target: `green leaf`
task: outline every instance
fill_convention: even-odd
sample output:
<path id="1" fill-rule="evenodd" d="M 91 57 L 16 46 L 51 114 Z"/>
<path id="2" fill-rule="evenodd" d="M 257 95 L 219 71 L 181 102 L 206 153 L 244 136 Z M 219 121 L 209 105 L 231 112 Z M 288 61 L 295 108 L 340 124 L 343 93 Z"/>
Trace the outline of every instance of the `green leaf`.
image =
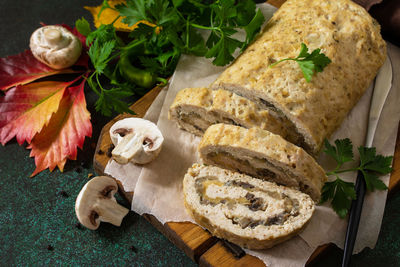
<path id="1" fill-rule="evenodd" d="M 117 87 L 107 90 L 103 90 L 98 100 L 96 101 L 95 106 L 96 111 L 100 112 L 106 116 L 111 116 L 113 110 L 119 113 L 127 112 L 126 113 L 134 114 L 134 112 L 129 109 L 129 104 L 120 99 L 125 98 L 133 95 L 133 92 L 127 90 L 127 88 L 121 87 Z"/>
<path id="2" fill-rule="evenodd" d="M 87 37 L 90 34 L 91 30 L 89 22 L 83 17 L 80 19 L 79 19 L 75 22 L 75 26 L 78 31 L 79 32 L 83 35 Z"/>
<path id="3" fill-rule="evenodd" d="M 321 72 L 331 61 L 326 55 L 320 52 L 321 50 L 318 48 L 314 50 L 310 53 L 308 53 L 308 47 L 303 43 L 301 43 L 301 48 L 299 54 L 296 58 L 286 58 L 274 63 L 269 66 L 272 67 L 284 61 L 292 60 L 298 63 L 303 75 L 307 82 L 311 82 L 312 76 L 317 72 Z"/>
<path id="4" fill-rule="evenodd" d="M 215 57 L 215 58 L 212 63 L 218 66 L 223 66 L 231 62 L 234 58 L 232 55 L 233 53 L 236 49 L 237 48 L 241 46 L 242 42 L 236 40 L 229 37 L 223 37 L 206 53 L 205 57 L 207 58 L 211 58 Z"/>
<path id="5" fill-rule="evenodd" d="M 353 147 L 352 143 L 349 138 L 344 138 L 346 139 L 339 139 L 335 140 L 335 143 L 336 147 L 331 145 L 327 139 L 324 140 L 325 149 L 324 152 L 334 158 L 340 167 L 343 163 L 348 162 L 353 160 L 353 150 L 352 152 Z"/>
<path id="6" fill-rule="evenodd" d="M 339 217 L 343 218 L 347 215 L 349 208 L 350 210 L 352 200 L 356 199 L 356 193 L 354 189 L 354 183 L 344 181 L 338 178 L 332 182 L 326 182 L 322 188 L 321 203 L 331 200 L 332 207 L 339 216 Z"/>
<path id="7" fill-rule="evenodd" d="M 86 42 L 87 45 L 91 44 L 94 40 L 98 40 L 98 44 L 101 45 L 106 42 L 112 41 L 115 40 L 116 35 L 115 34 L 115 29 L 111 24 L 109 25 L 105 25 L 103 24 L 97 29 L 88 34 Z"/>
<path id="8" fill-rule="evenodd" d="M 185 1 L 183 0 L 172 0 L 172 2 L 175 8 L 177 8 L 181 6 Z"/>
<path id="9" fill-rule="evenodd" d="M 299 65 L 304 77 L 308 83 L 309 82 L 310 82 L 314 73 L 315 64 L 311 61 L 300 61 L 296 60 L 298 64 Z"/>
<path id="10" fill-rule="evenodd" d="M 237 25 L 242 26 L 249 26 L 247 25 L 252 23 L 250 22 L 257 16 L 255 10 L 256 10 L 256 6 L 254 1 L 252 0 L 243 0 L 241 1 L 237 1 L 239 2 L 235 5 L 237 10 L 237 14 L 236 21 Z"/>
<path id="11" fill-rule="evenodd" d="M 149 7 L 149 12 L 152 16 L 154 23 L 158 25 L 163 25 L 169 22 L 172 22 L 180 20 L 179 19 L 178 15 L 173 7 L 171 7 L 169 1 L 161 0 L 154 0 L 153 4 Z"/>
<path id="12" fill-rule="evenodd" d="M 361 167 L 366 170 L 369 170 L 378 172 L 382 174 L 386 174 L 391 172 L 392 168 L 390 167 L 393 157 L 391 156 L 387 156 L 387 157 L 380 155 L 376 155 L 376 149 L 374 148 L 369 148 L 362 146 L 358 148 L 360 155 Z"/>
<path id="13" fill-rule="evenodd" d="M 323 70 L 331 61 L 324 53 L 320 53 L 320 49 L 319 48 L 315 50 L 314 50 L 308 58 L 312 60 L 314 62 L 315 66 L 315 71 L 318 72 L 322 72 Z"/>
<path id="14" fill-rule="evenodd" d="M 303 43 L 301 43 L 301 47 L 300 52 L 296 59 L 303 58 L 305 58 L 310 55 L 308 52 L 308 47 Z"/>
<path id="15" fill-rule="evenodd" d="M 100 46 L 98 39 L 96 39 L 90 48 L 88 52 L 90 58 L 94 67 L 95 67 L 97 73 L 101 74 L 107 66 L 108 61 L 111 54 L 115 45 L 116 41 L 114 40 L 106 42 L 103 46 Z"/>
<path id="16" fill-rule="evenodd" d="M 246 34 L 246 42 L 245 40 L 246 46 L 256 37 L 254 36 L 256 36 L 265 20 L 265 19 L 261 11 L 259 10 L 258 9 L 255 15 L 251 20 L 248 25 L 244 27 Z"/>
<path id="17" fill-rule="evenodd" d="M 146 21 L 153 22 L 148 18 L 146 10 L 148 10 L 148 5 L 145 3 L 150 1 L 142 0 L 127 0 L 125 4 L 118 5 L 115 7 L 117 11 L 119 11 L 120 15 L 123 17 L 122 22 L 127 24 L 130 26 L 132 26 L 141 20 L 148 20 Z"/>

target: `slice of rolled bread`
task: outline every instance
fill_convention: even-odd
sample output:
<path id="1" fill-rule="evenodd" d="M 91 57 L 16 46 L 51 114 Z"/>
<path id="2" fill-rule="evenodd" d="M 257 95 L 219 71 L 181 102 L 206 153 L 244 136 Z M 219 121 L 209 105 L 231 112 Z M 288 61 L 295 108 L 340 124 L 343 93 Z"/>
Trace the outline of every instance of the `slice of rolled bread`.
<path id="1" fill-rule="evenodd" d="M 207 128 L 212 124 L 223 123 L 241 126 L 247 128 L 258 127 L 280 135 L 287 140 L 296 144 L 301 143 L 301 138 L 296 133 L 295 129 L 290 122 L 286 121 L 282 118 L 271 116 L 270 111 L 264 109 L 260 109 L 256 104 L 249 100 L 234 93 L 222 89 L 218 90 L 213 90 L 206 88 L 185 88 L 177 93 L 174 101 L 169 110 L 169 118 L 177 123 L 179 127 L 198 136 L 202 136 Z"/>
<path id="2" fill-rule="evenodd" d="M 303 136 L 305 145 L 315 154 L 319 151 L 325 138 L 329 137 L 338 127 L 372 82 L 386 58 L 386 45 L 380 34 L 380 26 L 368 13 L 364 8 L 349 0 L 287 0 L 269 21 L 256 41 L 251 44 L 217 79 L 212 85 L 212 89 L 223 89 L 232 91 L 251 100 L 261 107 L 270 110 L 272 115 L 285 118 L 292 122 L 299 135 Z M 324 68 L 322 72 L 317 72 L 309 83 L 304 79 L 302 71 L 297 62 L 293 61 L 287 61 L 280 63 L 273 67 L 268 67 L 273 63 L 285 58 L 296 58 L 300 51 L 301 43 L 307 44 L 309 54 L 317 48 L 333 61 Z"/>
<path id="3" fill-rule="evenodd" d="M 315 209 L 313 200 L 308 195 L 292 189 L 235 172 L 225 170 L 215 166 L 209 166 L 194 164 L 188 171 L 183 180 L 183 187 L 185 206 L 197 223 L 209 230 L 211 234 L 229 241 L 246 248 L 253 249 L 262 249 L 271 247 L 292 237 L 300 232 L 310 219 Z"/>
<path id="4" fill-rule="evenodd" d="M 322 187 L 327 178 L 324 171 L 315 160 L 301 148 L 288 142 L 281 137 L 265 130 L 256 127 L 248 129 L 238 126 L 223 124 L 216 124 L 209 127 L 204 134 L 198 148 L 201 158 L 205 164 L 216 165 L 228 169 L 241 172 L 257 178 L 274 182 L 299 190 L 311 196 L 314 201 L 319 202 Z"/>

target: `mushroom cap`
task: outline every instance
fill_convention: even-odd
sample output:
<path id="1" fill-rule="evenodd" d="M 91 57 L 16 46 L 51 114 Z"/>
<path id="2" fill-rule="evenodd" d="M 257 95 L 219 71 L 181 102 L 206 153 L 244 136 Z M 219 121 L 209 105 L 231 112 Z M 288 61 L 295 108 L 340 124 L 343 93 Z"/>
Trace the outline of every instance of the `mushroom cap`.
<path id="1" fill-rule="evenodd" d="M 81 54 L 82 49 L 82 45 L 79 39 L 67 29 L 61 26 L 53 25 L 49 25 L 37 29 L 33 33 L 30 39 L 30 48 L 35 58 L 54 69 L 63 69 L 72 66 L 77 61 Z"/>
<path id="2" fill-rule="evenodd" d="M 161 149 L 164 139 L 162 134 L 157 125 L 150 121 L 144 119 L 138 118 L 126 118 L 121 120 L 120 120 L 113 124 L 109 131 L 112 142 L 117 147 L 121 142 L 125 136 L 134 134 L 138 138 L 140 143 L 142 143 L 142 148 L 144 153 L 140 153 L 135 156 L 132 160 L 134 163 L 143 164 L 147 163 L 155 158 L 159 153 Z"/>
<path id="3" fill-rule="evenodd" d="M 118 191 L 118 186 L 116 182 L 113 178 L 105 176 L 98 176 L 93 178 L 88 182 L 85 185 L 81 190 L 77 197 L 75 205 L 75 212 L 78 219 L 82 225 L 92 230 L 96 230 L 99 226 L 101 221 L 109 222 L 119 226 L 123 217 L 127 214 L 129 210 L 119 205 L 113 195 Z"/>

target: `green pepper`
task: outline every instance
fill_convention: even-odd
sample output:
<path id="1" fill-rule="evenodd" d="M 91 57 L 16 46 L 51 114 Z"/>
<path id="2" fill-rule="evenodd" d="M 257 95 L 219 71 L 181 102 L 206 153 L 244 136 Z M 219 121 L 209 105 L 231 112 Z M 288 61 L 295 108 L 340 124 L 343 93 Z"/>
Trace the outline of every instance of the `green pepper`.
<path id="1" fill-rule="evenodd" d="M 149 71 L 137 68 L 130 62 L 128 54 L 122 54 L 119 61 L 119 69 L 122 76 L 130 82 L 134 83 L 140 87 L 147 88 L 145 89 L 151 88 L 154 86 L 157 81 L 157 75 Z"/>

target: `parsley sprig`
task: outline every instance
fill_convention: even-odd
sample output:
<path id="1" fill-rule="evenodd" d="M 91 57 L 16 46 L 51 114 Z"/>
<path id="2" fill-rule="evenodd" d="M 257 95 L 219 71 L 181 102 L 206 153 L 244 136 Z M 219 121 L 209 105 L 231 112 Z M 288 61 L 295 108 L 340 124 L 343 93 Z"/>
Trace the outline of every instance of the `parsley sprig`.
<path id="1" fill-rule="evenodd" d="M 118 18 L 122 18 L 122 22 L 130 26 L 137 25 L 136 29 L 130 33 L 128 37 L 121 39 L 112 24 L 102 26 L 92 32 L 87 20 L 81 19 L 76 22 L 77 30 L 87 37 L 87 42 L 90 47 L 89 54 L 94 70 L 87 82 L 100 98 L 96 103 L 96 109 L 106 115 L 111 115 L 112 110 L 119 112 L 129 112 L 128 104 L 124 100 L 127 96 L 144 94 L 148 89 L 133 83 L 124 77 L 119 60 L 122 55 L 128 55 L 131 63 L 139 70 L 149 72 L 152 76 L 157 77 L 154 81 L 163 81 L 172 74 L 181 54 L 190 54 L 213 59 L 213 64 L 220 66 L 228 64 L 234 59 L 233 54 L 237 49 L 243 51 L 255 37 L 264 21 L 261 11 L 256 9 L 255 3 L 251 0 L 217 0 L 211 1 L 189 0 L 127 0 L 126 3 L 111 7 L 105 0 L 101 10 L 109 8 L 119 13 Z M 247 37 L 243 40 L 235 39 L 234 34 L 241 29 L 245 31 Z M 113 87 L 107 89 L 101 84 L 105 77 Z"/>
<path id="2" fill-rule="evenodd" d="M 323 52 L 322 54 L 320 48 L 315 49 L 310 54 L 308 51 L 308 47 L 303 43 L 301 43 L 301 47 L 299 55 L 295 58 L 286 58 L 278 61 L 270 65 L 270 68 L 282 62 L 291 60 L 297 62 L 303 74 L 303 75 L 307 82 L 311 81 L 313 75 L 317 72 L 322 72 L 323 70 L 331 61 Z"/>
<path id="3" fill-rule="evenodd" d="M 391 164 L 393 156 L 384 156 L 376 154 L 376 149 L 362 146 L 358 147 L 358 151 L 360 156 L 360 162 L 357 167 L 352 168 L 342 169 L 344 163 L 354 161 L 353 148 L 352 142 L 347 138 L 345 139 L 339 139 L 335 141 L 335 145 L 331 145 L 326 139 L 324 152 L 335 160 L 337 164 L 334 170 L 327 172 L 327 176 L 336 176 L 335 180 L 330 182 L 326 182 L 322 189 L 321 203 L 331 200 L 332 207 L 338 215 L 342 218 L 346 216 L 350 208 L 352 200 L 356 199 L 356 193 L 354 189 L 354 183 L 344 181 L 340 178 L 339 174 L 347 172 L 360 171 L 366 183 L 367 191 L 384 190 L 388 188 L 379 178 L 379 176 L 392 172 Z"/>

